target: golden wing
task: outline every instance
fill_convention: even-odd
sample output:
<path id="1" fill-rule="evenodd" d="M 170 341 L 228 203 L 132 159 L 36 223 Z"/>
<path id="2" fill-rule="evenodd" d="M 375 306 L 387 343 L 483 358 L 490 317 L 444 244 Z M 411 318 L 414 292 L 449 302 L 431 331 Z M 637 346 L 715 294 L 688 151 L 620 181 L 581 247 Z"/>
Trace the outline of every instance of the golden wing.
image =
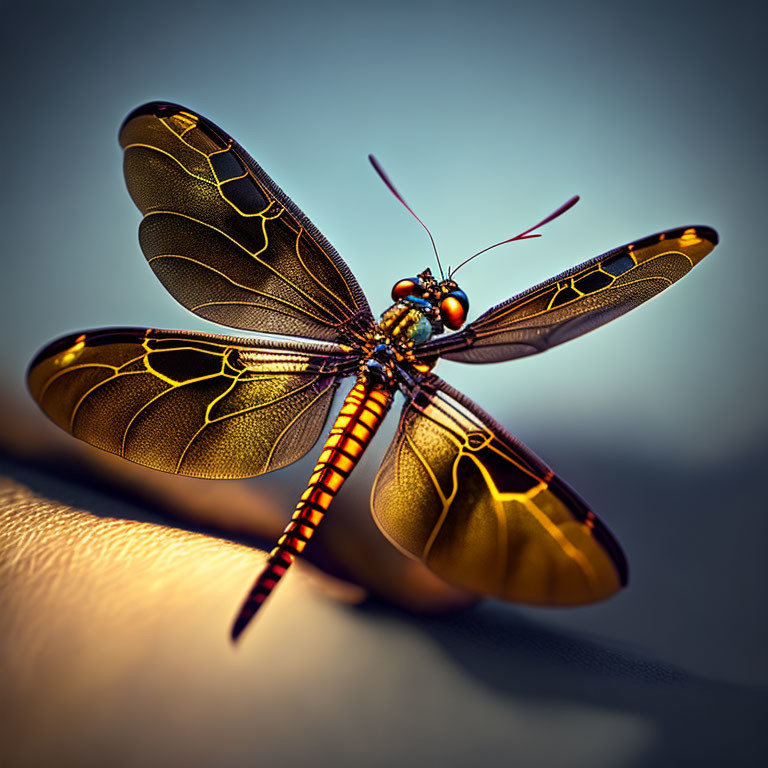
<path id="1" fill-rule="evenodd" d="M 324 424 L 344 365 L 356 360 L 336 345 L 238 339 L 210 334 L 131 328 L 113 328 L 74 334 L 51 343 L 38 354 L 27 373 L 31 395 L 55 423 L 81 440 L 140 464 L 171 473 L 208 478 L 247 478 L 277 469 L 299 459 L 315 444 Z"/>
<path id="2" fill-rule="evenodd" d="M 381 530 L 402 551 L 424 562 L 436 575 L 457 586 L 510 601 L 540 605 L 574 605 L 594 602 L 609 597 L 627 583 L 627 564 L 621 549 L 605 526 L 586 505 L 553 471 L 474 403 L 433 375 L 414 387 L 403 410 L 398 432 L 382 463 L 372 491 L 372 513 Z"/>
<path id="3" fill-rule="evenodd" d="M 700 226 L 669 230 L 615 249 L 582 264 L 492 308 L 457 333 L 435 339 L 419 347 L 416 354 L 426 362 L 438 356 L 467 363 L 484 363 L 504 361 L 537 353 L 576 337 L 604 324 L 648 300 L 684 276 L 718 244 L 717 232 L 709 227 Z"/>
<path id="4" fill-rule="evenodd" d="M 332 246 L 305 215 L 236 142 L 212 122 L 181 106 L 157 102 L 141 106 L 128 116 L 120 131 L 120 142 L 125 151 L 124 172 L 130 194 L 144 216 L 139 233 L 142 250 L 156 275 L 179 302 L 200 316 L 221 324 L 248 330 L 355 343 L 361 340 L 373 321 L 369 306 L 354 276 Z"/>

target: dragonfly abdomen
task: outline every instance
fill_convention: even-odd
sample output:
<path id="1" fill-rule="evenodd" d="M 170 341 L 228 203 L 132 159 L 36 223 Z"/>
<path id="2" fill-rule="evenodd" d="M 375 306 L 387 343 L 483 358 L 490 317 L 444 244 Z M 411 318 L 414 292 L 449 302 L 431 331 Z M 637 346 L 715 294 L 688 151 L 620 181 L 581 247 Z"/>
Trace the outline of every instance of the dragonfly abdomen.
<path id="1" fill-rule="evenodd" d="M 323 448 L 317 464 L 289 522 L 276 546 L 269 555 L 268 562 L 245 601 L 232 629 L 232 637 L 236 639 L 294 561 L 295 557 L 301 554 L 329 507 L 333 499 L 358 462 L 392 404 L 393 391 L 372 385 L 362 376 L 346 397 Z"/>

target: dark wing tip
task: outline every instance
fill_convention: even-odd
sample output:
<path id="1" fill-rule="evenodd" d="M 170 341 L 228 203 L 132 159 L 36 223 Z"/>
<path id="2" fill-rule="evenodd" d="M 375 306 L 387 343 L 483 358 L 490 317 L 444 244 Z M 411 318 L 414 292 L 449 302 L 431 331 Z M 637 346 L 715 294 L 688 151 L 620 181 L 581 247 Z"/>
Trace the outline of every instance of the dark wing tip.
<path id="1" fill-rule="evenodd" d="M 719 236 L 714 228 L 704 225 L 686 225 L 688 226 L 677 227 L 652 234 L 635 241 L 614 251 L 604 254 L 599 258 L 603 258 L 613 255 L 617 255 L 621 252 L 634 249 L 641 249 L 654 246 L 663 241 L 680 240 L 680 247 L 696 246 L 700 245 L 702 241 L 706 241 L 710 246 L 704 253 L 700 254 L 698 261 L 710 252 L 719 243 Z"/>
<path id="2" fill-rule="evenodd" d="M 27 377 L 40 363 L 69 349 L 82 340 L 88 347 L 122 343 L 136 343 L 138 337 L 146 338 L 150 336 L 152 329 L 129 327 L 109 327 L 76 332 L 66 335 L 52 341 L 40 349 L 28 366 Z"/>
<path id="3" fill-rule="evenodd" d="M 621 547 L 605 524 L 592 512 L 588 506 L 578 494 L 556 475 L 548 482 L 550 491 L 561 499 L 579 521 L 584 522 L 589 518 L 593 536 L 607 554 L 615 567 L 621 586 L 626 587 L 628 583 L 629 571 L 627 559 Z"/>
<path id="4" fill-rule="evenodd" d="M 694 235 L 699 238 L 704 239 L 711 243 L 713 247 L 718 244 L 719 240 L 718 233 L 711 227 L 704 225 L 688 225 L 690 226 L 678 227 L 661 234 L 665 234 L 667 238 L 685 238 L 691 235 Z M 653 236 L 644 239 L 651 240 Z"/>
<path id="5" fill-rule="evenodd" d="M 28 366 L 27 376 L 43 361 L 67 349 L 71 348 L 82 334 L 82 333 L 75 333 L 64 336 L 49 343 L 39 350 Z"/>
<path id="6" fill-rule="evenodd" d="M 189 111 L 185 107 L 171 102 L 163 101 L 152 101 L 144 104 L 132 110 L 122 123 L 120 127 L 119 133 L 121 133 L 125 126 L 132 120 L 138 117 L 149 115 L 160 117 L 171 115 L 179 111 Z"/>
<path id="7" fill-rule="evenodd" d="M 710 227 L 706 226 L 695 227 L 697 233 L 704 238 L 711 242 L 715 247 L 719 242 L 719 236 L 716 230 Z"/>

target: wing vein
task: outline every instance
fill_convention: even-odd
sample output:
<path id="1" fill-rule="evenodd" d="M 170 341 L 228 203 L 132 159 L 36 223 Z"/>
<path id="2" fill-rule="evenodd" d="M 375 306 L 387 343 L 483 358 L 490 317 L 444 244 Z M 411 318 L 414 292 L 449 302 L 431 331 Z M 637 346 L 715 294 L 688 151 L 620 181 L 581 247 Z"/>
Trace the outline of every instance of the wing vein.
<path id="1" fill-rule="evenodd" d="M 183 218 L 205 227 L 227 239 L 277 277 L 292 289 L 337 321 L 330 324 L 337 327 L 343 322 L 343 318 L 338 318 L 309 294 L 300 288 L 279 271 L 260 258 L 258 254 L 265 252 L 270 245 L 265 226 L 266 222 L 262 218 L 265 241 L 265 245 L 256 252 L 252 253 L 232 236 L 215 226 L 192 216 L 171 210 L 156 210 L 145 213 L 145 219 L 154 215 L 168 215 Z"/>

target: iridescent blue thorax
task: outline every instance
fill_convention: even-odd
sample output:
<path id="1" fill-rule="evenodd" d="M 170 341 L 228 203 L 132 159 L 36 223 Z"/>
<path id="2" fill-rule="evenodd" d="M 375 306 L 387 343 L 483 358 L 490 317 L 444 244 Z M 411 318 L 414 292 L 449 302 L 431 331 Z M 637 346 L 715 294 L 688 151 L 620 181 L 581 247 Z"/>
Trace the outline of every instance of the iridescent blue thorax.
<path id="1" fill-rule="evenodd" d="M 468 308 L 468 299 L 455 282 L 449 279 L 438 282 L 428 269 L 416 277 L 403 279 L 397 282 L 392 290 L 393 303 L 381 316 L 374 332 L 367 355 L 363 359 L 362 368 L 367 377 L 383 384 L 389 384 L 398 378 L 398 370 L 409 375 L 426 371 L 430 367 L 418 362 L 416 351 L 418 347 L 447 329 L 456 330 L 465 322 Z"/>

